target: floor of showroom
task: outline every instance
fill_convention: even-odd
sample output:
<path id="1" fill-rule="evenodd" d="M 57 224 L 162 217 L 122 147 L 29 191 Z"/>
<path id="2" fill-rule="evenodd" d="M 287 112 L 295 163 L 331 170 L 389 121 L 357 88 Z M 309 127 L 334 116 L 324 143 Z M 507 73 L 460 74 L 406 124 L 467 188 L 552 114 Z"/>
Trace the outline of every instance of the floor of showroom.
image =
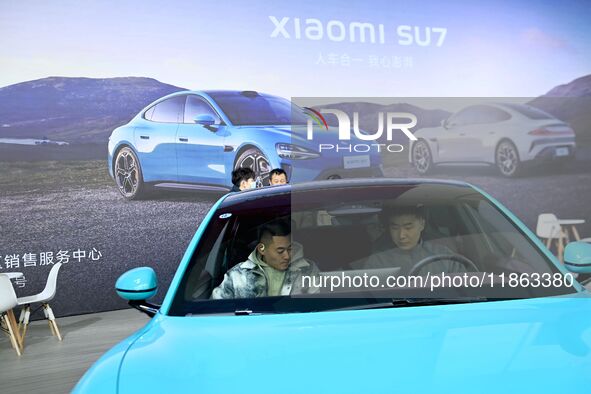
<path id="1" fill-rule="evenodd" d="M 149 317 L 133 309 L 59 318 L 57 320 L 63 339 L 62 343 L 52 336 L 46 320 L 35 321 L 30 324 L 25 340 L 24 354 L 19 357 L 11 346 L 8 337 L 0 333 L 0 378 L 2 394 L 17 393 L 65 393 L 70 392 L 87 369 L 104 353 L 114 345 L 147 323 Z"/>

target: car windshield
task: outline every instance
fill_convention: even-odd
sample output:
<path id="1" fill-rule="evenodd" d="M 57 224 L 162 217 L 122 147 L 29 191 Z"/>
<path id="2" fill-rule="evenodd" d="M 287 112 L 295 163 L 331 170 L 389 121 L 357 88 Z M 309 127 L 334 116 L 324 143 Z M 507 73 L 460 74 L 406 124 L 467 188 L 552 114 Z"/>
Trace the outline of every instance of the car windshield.
<path id="1" fill-rule="evenodd" d="M 384 300 L 413 300 L 424 300 L 428 303 L 470 299 L 481 300 L 536 297 L 574 293 L 573 284 L 528 236 L 487 198 L 469 186 L 430 183 L 342 187 L 318 187 L 298 190 L 296 186 L 283 188 L 284 192 L 267 193 L 263 190 L 252 192 L 253 198 L 230 196 L 219 208 L 208 225 L 177 290 L 169 313 L 174 315 L 253 312 L 270 313 L 325 310 L 383 304 Z M 262 235 L 270 228 L 277 230 L 272 237 Z"/>
<path id="2" fill-rule="evenodd" d="M 209 95 L 215 100 L 222 110 L 234 125 L 238 126 L 269 125 L 303 125 L 307 124 L 307 118 L 303 111 L 289 101 L 279 97 L 247 91 L 248 92 L 210 92 Z"/>

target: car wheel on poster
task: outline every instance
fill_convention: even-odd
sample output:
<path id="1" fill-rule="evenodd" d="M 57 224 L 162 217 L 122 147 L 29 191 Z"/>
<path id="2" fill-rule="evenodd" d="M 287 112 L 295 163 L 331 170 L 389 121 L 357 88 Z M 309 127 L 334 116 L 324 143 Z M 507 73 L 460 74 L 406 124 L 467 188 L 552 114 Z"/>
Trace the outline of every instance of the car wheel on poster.
<path id="1" fill-rule="evenodd" d="M 234 170 L 243 167 L 252 169 L 256 175 L 257 181 L 260 181 L 263 186 L 269 186 L 269 174 L 272 169 L 268 158 L 257 148 L 251 147 L 243 151 L 238 157 L 234 165 Z"/>
<path id="2" fill-rule="evenodd" d="M 414 144 L 412 148 L 412 162 L 415 168 L 419 174 L 423 175 L 427 174 L 431 172 L 433 168 L 433 161 L 431 152 L 427 142 L 421 139 Z"/>
<path id="3" fill-rule="evenodd" d="M 132 149 L 126 146 L 119 150 L 116 156 L 113 167 L 115 179 L 118 189 L 122 196 L 129 200 L 139 199 L 145 196 L 146 192 L 146 186 L 143 181 L 143 177 L 141 167 L 138 159 Z"/>
<path id="4" fill-rule="evenodd" d="M 518 151 L 515 145 L 510 140 L 502 140 L 497 146 L 495 153 L 495 163 L 500 173 L 506 177 L 517 177 L 521 172 L 522 168 L 522 164 L 520 160 Z"/>

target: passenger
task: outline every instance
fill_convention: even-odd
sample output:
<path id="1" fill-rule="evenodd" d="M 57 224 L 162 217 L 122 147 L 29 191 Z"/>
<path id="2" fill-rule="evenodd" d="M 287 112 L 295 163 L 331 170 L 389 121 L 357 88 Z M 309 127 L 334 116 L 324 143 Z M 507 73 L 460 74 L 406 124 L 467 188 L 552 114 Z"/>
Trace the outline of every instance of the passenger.
<path id="1" fill-rule="evenodd" d="M 256 184 L 255 180 L 256 176 L 255 172 L 249 168 L 238 168 L 232 172 L 232 180 L 233 186 L 230 192 L 236 192 L 256 188 Z"/>
<path id="2" fill-rule="evenodd" d="M 238 264 L 229 270 L 224 276 L 223 282 L 213 290 L 211 298 L 218 299 L 248 298 L 310 293 L 316 292 L 318 288 L 302 288 L 302 275 L 315 276 L 318 272 L 316 265 L 303 257 L 303 246 L 291 241 L 291 231 L 289 222 L 280 220 L 264 224 L 259 231 L 258 243 L 246 261 Z"/>
<path id="3" fill-rule="evenodd" d="M 422 206 L 403 206 L 385 210 L 382 215 L 383 220 L 391 242 L 391 247 L 384 251 L 373 254 L 355 268 L 366 269 L 400 267 L 399 275 L 408 274 L 414 265 L 425 258 L 436 255 L 452 255 L 456 253 L 443 245 L 421 239 L 426 221 Z M 466 272 L 464 265 L 453 260 L 440 260 L 424 266 L 413 274 L 425 275 L 429 272 L 434 273 Z"/>
<path id="4" fill-rule="evenodd" d="M 287 184 L 288 183 L 287 174 L 284 170 L 280 168 L 277 168 L 270 171 L 270 178 L 269 178 L 271 186 Z"/>

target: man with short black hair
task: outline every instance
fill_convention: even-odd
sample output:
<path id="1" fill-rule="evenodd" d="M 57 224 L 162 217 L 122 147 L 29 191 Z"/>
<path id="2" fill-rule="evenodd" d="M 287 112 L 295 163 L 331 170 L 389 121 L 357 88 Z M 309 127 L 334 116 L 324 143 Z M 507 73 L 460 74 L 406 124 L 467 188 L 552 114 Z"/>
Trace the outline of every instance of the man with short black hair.
<path id="1" fill-rule="evenodd" d="M 360 268 L 370 269 L 400 267 L 400 275 L 408 274 L 414 265 L 425 258 L 436 255 L 451 255 L 455 253 L 443 245 L 421 239 L 426 225 L 426 220 L 423 206 L 399 206 L 385 209 L 382 214 L 382 221 L 391 242 L 389 249 L 370 255 Z M 415 274 L 425 275 L 429 272 L 436 273 L 466 272 L 464 265 L 452 260 L 440 260 L 419 269 Z"/>
<path id="2" fill-rule="evenodd" d="M 220 285 L 213 290 L 211 298 L 217 299 L 252 298 L 256 297 L 275 296 L 316 292 L 317 288 L 303 288 L 301 276 L 313 276 L 319 273 L 315 264 L 306 260 L 303 256 L 303 246 L 291 241 L 291 233 L 290 222 L 285 220 L 277 220 L 265 224 L 259 229 L 258 242 L 255 248 L 246 261 L 238 264 L 232 268 L 224 275 L 224 279 Z"/>
<path id="3" fill-rule="evenodd" d="M 283 169 L 279 168 L 274 168 L 276 169 L 271 170 L 269 174 L 269 182 L 271 186 L 287 184 L 288 182 L 287 178 L 287 174 Z"/>
<path id="4" fill-rule="evenodd" d="M 256 176 L 255 172 L 250 168 L 242 167 L 237 169 L 232 172 L 232 179 L 233 187 L 230 192 L 236 192 L 256 188 L 256 184 L 255 180 Z"/>

